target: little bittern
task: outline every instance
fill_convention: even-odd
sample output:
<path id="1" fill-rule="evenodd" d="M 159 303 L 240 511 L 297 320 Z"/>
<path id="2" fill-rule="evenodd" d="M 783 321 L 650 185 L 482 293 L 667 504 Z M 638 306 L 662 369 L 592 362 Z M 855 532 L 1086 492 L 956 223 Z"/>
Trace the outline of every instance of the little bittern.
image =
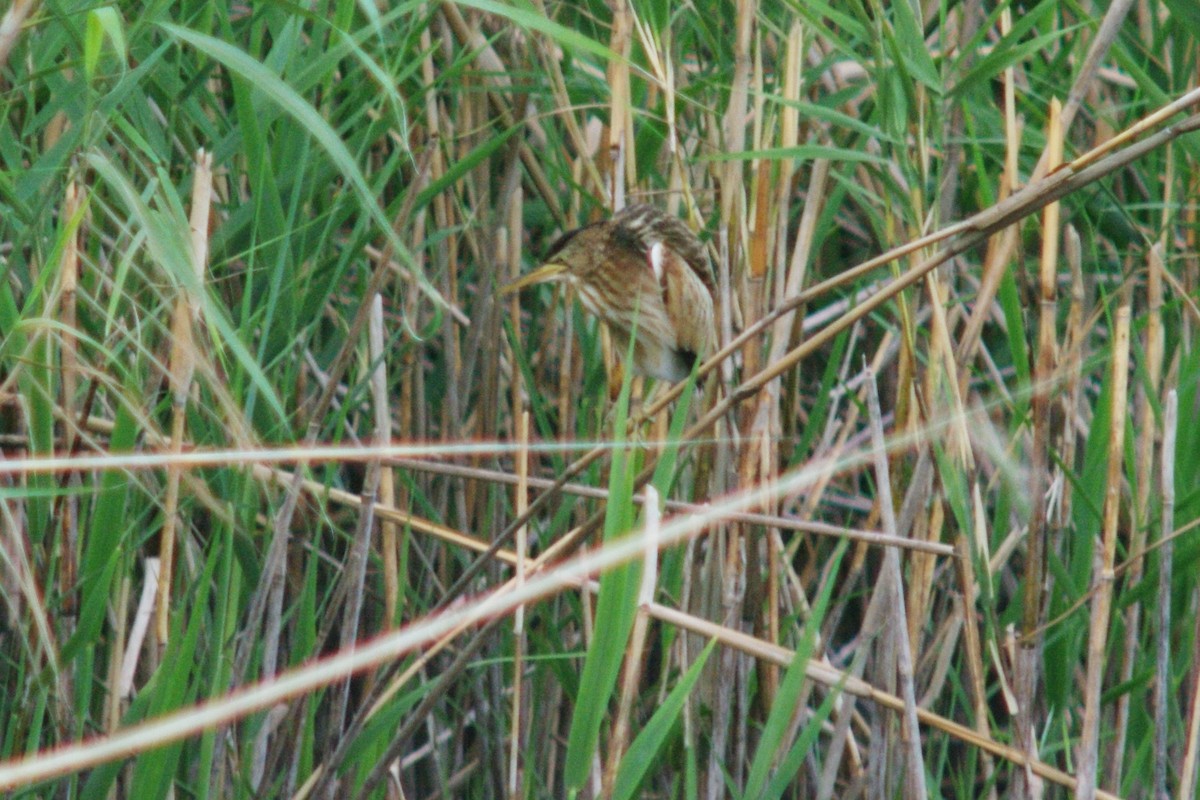
<path id="1" fill-rule="evenodd" d="M 574 285 L 584 306 L 608 325 L 623 354 L 636 330 L 633 359 L 635 371 L 674 382 L 687 377 L 698 357 L 708 353 L 714 342 L 715 327 L 714 306 L 715 279 L 707 251 L 685 223 L 648 205 L 632 205 L 608 219 L 564 234 L 551 248 L 543 266 L 502 289 L 508 293 L 536 283 L 564 280 Z"/>

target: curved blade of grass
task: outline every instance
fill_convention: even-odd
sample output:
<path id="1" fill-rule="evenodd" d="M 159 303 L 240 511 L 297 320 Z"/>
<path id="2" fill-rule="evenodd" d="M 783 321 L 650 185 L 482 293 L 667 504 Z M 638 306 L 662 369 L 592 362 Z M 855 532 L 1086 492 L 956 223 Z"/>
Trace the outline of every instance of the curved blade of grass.
<path id="1" fill-rule="evenodd" d="M 657 758 L 704 667 L 716 644 L 715 638 L 704 649 L 648 721 L 643 729 L 634 739 L 621 762 L 613 792 L 613 800 L 626 800 L 633 797 L 641 781 Z"/>
<path id="2" fill-rule="evenodd" d="M 189 224 L 186 218 L 172 219 L 149 208 L 123 173 L 104 154 L 90 153 L 87 160 L 100 176 L 113 187 L 139 222 L 147 236 L 146 244 L 151 257 L 181 285 L 204 304 L 205 321 L 219 333 L 223 343 L 237 359 L 252 381 L 262 393 L 281 422 L 286 423 L 288 416 L 278 395 L 226 316 L 224 307 L 211 301 L 191 267 L 188 246 Z"/>
<path id="3" fill-rule="evenodd" d="M 926 44 L 921 22 L 917 19 L 911 4 L 902 0 L 893 4 L 893 25 L 894 41 L 900 57 L 911 75 L 919 80 L 934 92 L 940 95 L 944 93 L 944 88 L 936 66 Z"/>
<path id="4" fill-rule="evenodd" d="M 271 70 L 239 48 L 217 39 L 181 26 L 168 23 L 158 23 L 162 29 L 212 58 L 243 78 L 292 117 L 309 132 L 334 163 L 358 196 L 364 209 L 388 238 L 397 255 L 425 295 L 443 309 L 449 309 L 449 305 L 420 269 L 407 247 L 393 229 L 350 151 L 336 132 L 315 108 Z"/>
<path id="5" fill-rule="evenodd" d="M 539 32 L 551 38 L 568 50 L 584 51 L 613 62 L 626 62 L 621 56 L 606 46 L 595 41 L 578 32 L 553 21 L 542 15 L 529 10 L 486 0 L 462 0 L 458 5 L 470 7 L 506 19 L 523 28 Z"/>

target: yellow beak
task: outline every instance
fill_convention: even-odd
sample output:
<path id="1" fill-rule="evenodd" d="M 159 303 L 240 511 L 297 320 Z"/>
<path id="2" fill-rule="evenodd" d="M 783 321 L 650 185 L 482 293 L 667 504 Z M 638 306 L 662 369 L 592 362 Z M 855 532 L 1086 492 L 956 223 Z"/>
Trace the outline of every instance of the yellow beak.
<path id="1" fill-rule="evenodd" d="M 557 263 L 547 263 L 536 270 L 506 285 L 500 289 L 500 294 L 504 295 L 518 291 L 528 286 L 553 280 L 568 271 L 565 265 Z"/>

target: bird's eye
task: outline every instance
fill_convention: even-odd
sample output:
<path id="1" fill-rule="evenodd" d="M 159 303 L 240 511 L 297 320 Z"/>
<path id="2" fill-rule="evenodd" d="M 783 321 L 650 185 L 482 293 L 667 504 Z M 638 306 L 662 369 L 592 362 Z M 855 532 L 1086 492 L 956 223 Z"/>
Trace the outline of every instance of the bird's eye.
<path id="1" fill-rule="evenodd" d="M 543 261 L 550 261 L 562 251 L 581 231 L 585 230 L 585 228 L 579 228 L 568 232 L 559 237 L 551 246 L 543 258 Z"/>

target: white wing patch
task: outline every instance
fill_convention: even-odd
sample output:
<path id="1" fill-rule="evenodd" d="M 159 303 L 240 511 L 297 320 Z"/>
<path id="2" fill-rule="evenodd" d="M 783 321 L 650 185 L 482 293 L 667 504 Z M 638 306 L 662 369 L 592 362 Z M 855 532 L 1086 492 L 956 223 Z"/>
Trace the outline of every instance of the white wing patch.
<path id="1" fill-rule="evenodd" d="M 662 283 L 665 253 L 662 242 L 656 241 L 650 246 L 649 253 L 649 259 L 656 281 Z"/>

